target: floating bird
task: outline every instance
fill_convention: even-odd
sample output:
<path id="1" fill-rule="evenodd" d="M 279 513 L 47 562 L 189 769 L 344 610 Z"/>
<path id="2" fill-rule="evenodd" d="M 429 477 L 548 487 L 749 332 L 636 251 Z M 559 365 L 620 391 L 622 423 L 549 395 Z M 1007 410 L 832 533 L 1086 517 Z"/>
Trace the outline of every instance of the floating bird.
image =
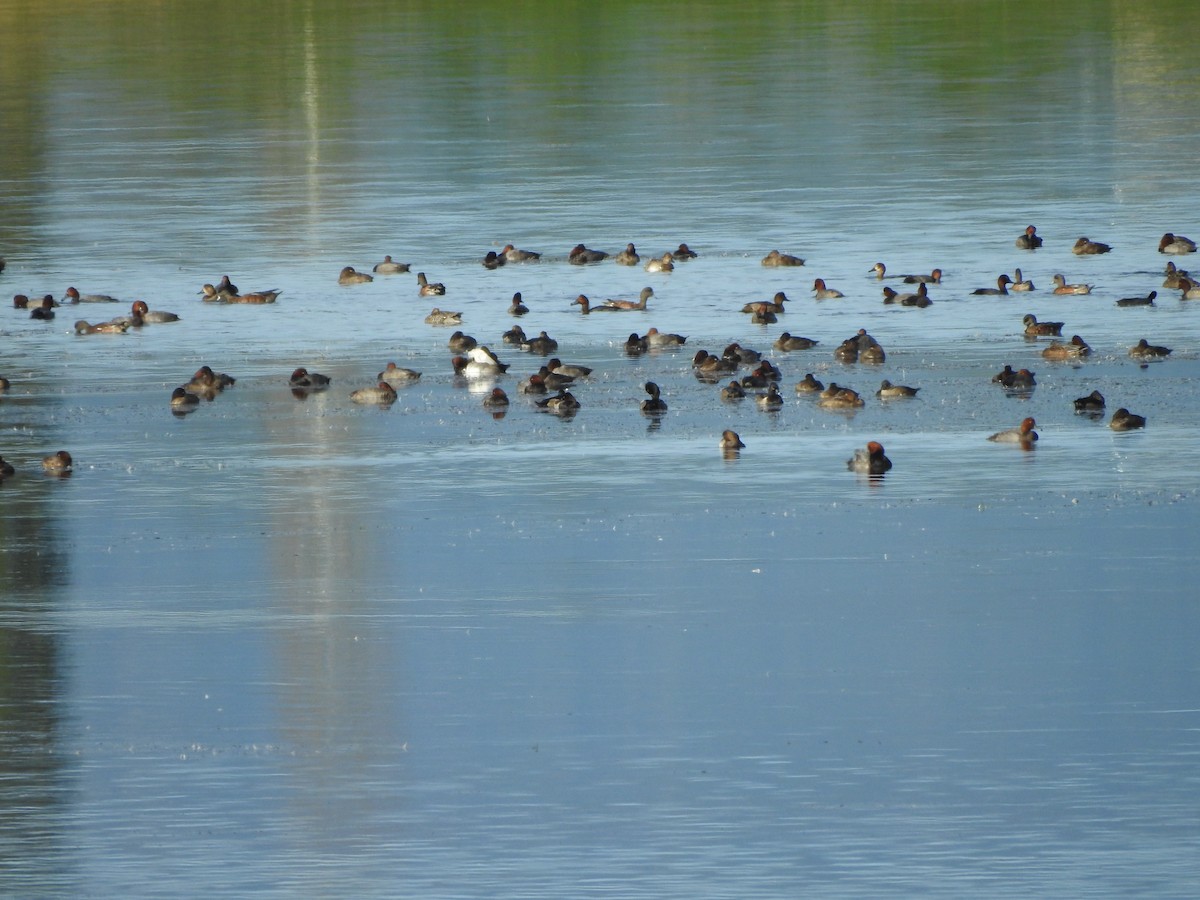
<path id="1" fill-rule="evenodd" d="M 427 278 L 425 272 L 419 272 L 417 276 L 418 288 L 418 296 L 441 296 L 445 295 L 446 291 L 445 285 L 441 283 L 430 283 Z"/>
<path id="2" fill-rule="evenodd" d="M 386 275 L 408 273 L 410 270 L 410 264 L 394 262 L 390 255 L 385 255 L 384 260 L 373 267 L 373 272 L 377 274 Z"/>
<path id="3" fill-rule="evenodd" d="M 648 414 L 659 415 L 667 411 L 667 405 L 665 401 L 661 399 L 659 386 L 654 382 L 646 382 L 644 385 L 645 392 L 649 395 L 648 399 L 642 401 L 640 405 L 641 412 Z"/>
<path id="4" fill-rule="evenodd" d="M 1043 243 L 1043 239 L 1037 235 L 1035 226 L 1029 225 L 1025 230 L 1016 240 L 1015 244 L 1018 249 L 1030 250 L 1040 248 Z"/>
<path id="5" fill-rule="evenodd" d="M 1105 409 L 1105 399 L 1099 390 L 1093 390 L 1089 395 L 1075 399 L 1074 402 L 1074 408 L 1077 413 L 1082 412 L 1092 413 L 1101 412 Z"/>
<path id="6" fill-rule="evenodd" d="M 1040 438 L 1034 428 L 1036 424 L 1032 417 L 1026 417 L 1017 428 L 994 433 L 988 437 L 988 441 L 1007 443 L 1031 444 Z"/>
<path id="7" fill-rule="evenodd" d="M 1092 241 L 1086 237 L 1080 237 L 1075 243 L 1072 248 L 1072 252 L 1076 255 L 1095 255 L 1107 253 L 1111 251 L 1111 246 L 1105 243 Z"/>
<path id="8" fill-rule="evenodd" d="M 855 472 L 877 476 L 883 475 L 892 468 L 892 463 L 885 454 L 883 445 L 876 441 L 869 441 L 865 448 L 856 449 L 852 458 L 846 461 L 848 469 Z"/>
<path id="9" fill-rule="evenodd" d="M 1131 413 L 1126 408 L 1122 407 L 1117 410 L 1113 415 L 1109 425 L 1112 430 L 1119 431 L 1125 431 L 1139 429 L 1145 427 L 1146 421 L 1145 417 Z"/>

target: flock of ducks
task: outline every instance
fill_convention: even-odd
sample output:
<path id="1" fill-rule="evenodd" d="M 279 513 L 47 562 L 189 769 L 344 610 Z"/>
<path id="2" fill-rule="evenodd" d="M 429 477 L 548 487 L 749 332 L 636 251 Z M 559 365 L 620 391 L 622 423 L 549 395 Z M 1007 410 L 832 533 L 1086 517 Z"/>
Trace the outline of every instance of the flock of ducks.
<path id="1" fill-rule="evenodd" d="M 718 354 L 700 348 L 692 358 L 692 370 L 700 381 L 715 384 L 729 377 L 718 393 L 722 401 L 740 401 L 754 391 L 754 402 L 763 410 L 774 411 L 785 405 L 779 386 L 783 373 L 759 352 L 733 342 Z M 535 409 L 568 418 L 582 408 L 570 386 L 589 377 L 591 368 L 564 363 L 555 356 L 516 386 L 519 393 L 532 396 Z M 456 329 L 447 342 L 454 376 L 465 380 L 496 379 L 510 368 L 486 345 Z M 609 259 L 622 266 L 642 265 L 647 272 L 669 272 L 679 263 L 698 257 L 686 244 L 643 262 L 633 242 L 614 255 L 578 244 L 566 254 L 569 265 L 593 265 Z M 183 417 L 236 383 L 236 379 L 204 365 L 171 393 L 169 403 L 172 413 Z M 943 270 L 936 268 L 927 274 L 890 275 L 881 261 L 868 270 L 877 280 L 893 279 L 916 288 L 909 292 L 883 286 L 883 303 L 923 308 L 932 304 L 929 287 L 942 285 Z M 93 324 L 81 318 L 74 323 L 75 335 L 117 334 L 146 325 L 179 322 L 179 315 L 150 308 L 144 300 L 132 302 L 129 313 Z M 1092 350 L 1078 334 L 1061 341 L 1063 322 L 1045 322 L 1028 313 L 1022 320 L 1026 338 L 1054 338 L 1040 354 L 1049 361 L 1085 358 Z M 373 385 L 350 393 L 353 403 L 388 406 L 397 400 L 397 388 L 418 382 L 422 373 L 388 362 Z M 808 372 L 795 386 L 796 395 L 814 395 L 820 408 L 853 410 L 866 404 L 859 392 L 831 381 L 827 386 Z M 13 297 L 14 308 L 29 309 L 32 320 L 51 321 L 60 306 L 120 302 L 108 295 L 84 294 L 69 286 L 60 300 L 48 294 L 35 303 L 22 293 Z M 225 275 L 215 284 L 205 283 L 198 294 L 205 303 L 272 304 L 282 293 L 276 289 L 241 292 Z M 883 364 L 887 351 L 863 328 L 836 346 L 833 357 L 845 363 Z M 878 479 L 893 467 L 881 444 L 873 439 L 846 461 L 847 469 Z M 628 355 L 682 348 L 688 337 L 649 329 L 645 334 L 631 333 L 622 350 Z M 584 315 L 646 310 L 655 291 L 646 286 L 637 300 L 609 299 L 597 304 L 581 293 L 573 302 Z M 517 324 L 500 336 L 503 343 L 527 353 L 549 357 L 558 351 L 558 343 L 544 331 L 531 338 Z M 340 285 L 368 284 L 376 277 L 411 273 L 411 264 L 396 262 L 389 254 L 367 274 L 347 265 L 337 276 Z M 326 375 L 297 366 L 287 381 L 297 398 L 328 389 L 333 381 Z M 508 245 L 486 254 L 481 263 L 488 269 L 540 260 L 542 254 Z M 770 300 L 749 302 L 741 309 L 756 324 L 775 322 L 789 300 L 781 291 Z M 1032 449 L 1038 438 L 1033 417 L 1027 417 L 1015 428 L 993 433 L 988 440 Z M 995 287 L 975 288 L 972 295 L 999 296 L 1036 289 L 1018 270 L 998 275 Z M 1037 385 L 1033 371 L 1008 365 L 991 380 L 1008 391 L 1028 393 Z M 1185 271 L 1169 261 L 1163 288 L 1181 291 L 1181 299 L 1200 299 L 1200 288 Z M 658 384 L 648 380 L 640 409 L 645 416 L 662 417 L 668 408 Z M 70 475 L 74 461 L 68 451 L 62 449 L 41 459 L 42 470 L 51 475 Z M 1196 243 L 1180 235 L 1165 233 L 1158 244 L 1160 254 L 1181 255 L 1196 252 Z M 771 346 L 781 353 L 813 349 L 820 341 L 783 332 Z M 874 395 L 882 401 L 914 398 L 920 389 L 884 380 Z M 1075 412 L 1099 417 L 1105 413 L 1106 399 L 1096 390 L 1074 401 Z M 1108 422 L 1113 431 L 1143 429 L 1147 420 L 1120 407 Z M 494 385 L 481 404 L 497 418 L 504 416 L 511 403 L 504 389 Z M 1128 350 L 1138 360 L 1162 360 L 1173 351 L 1143 339 Z M 462 325 L 463 314 L 434 307 L 424 321 L 433 327 Z M 772 249 L 761 261 L 765 267 L 800 267 L 806 260 Z M 1111 245 L 1080 237 L 1071 248 L 1077 256 L 1110 253 Z M 735 431 L 725 430 L 717 446 L 728 457 L 736 457 L 746 445 Z M 1067 283 L 1061 274 L 1053 275 L 1054 294 L 1088 294 L 1093 285 Z M 1037 250 L 1044 242 L 1032 224 L 1015 239 L 1018 250 Z M 445 296 L 446 287 L 417 272 L 417 296 Z M 845 295 L 816 277 L 811 291 L 816 300 L 836 300 Z M 518 318 L 530 312 L 519 292 L 514 294 L 507 313 Z M 1152 305 L 1158 292 L 1119 300 L 1119 306 Z M 13 474 L 15 468 L 0 456 L 0 480 Z M 0 395 L 11 383 L 0 375 Z M 746 366 L 752 371 L 738 379 L 737 372 Z"/>

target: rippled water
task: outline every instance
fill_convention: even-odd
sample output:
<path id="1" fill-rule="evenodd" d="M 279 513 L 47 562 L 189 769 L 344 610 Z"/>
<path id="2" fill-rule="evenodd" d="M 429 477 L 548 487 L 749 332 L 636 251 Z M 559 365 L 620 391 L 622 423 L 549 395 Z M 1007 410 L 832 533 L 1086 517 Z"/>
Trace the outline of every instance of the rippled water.
<path id="1" fill-rule="evenodd" d="M 106 319 L 122 307 L 62 307 L 50 325 L 0 310 L 0 454 L 19 470 L 0 485 L 0 886 L 15 896 L 233 895 L 507 897 L 776 897 L 785 895 L 1192 896 L 1200 889 L 1196 560 L 1197 307 L 1162 288 L 1161 233 L 1196 234 L 1192 108 L 1200 71 L 1186 54 L 1163 52 L 1197 15 L 1189 6 L 1024 10 L 996 3 L 698 5 L 586 11 L 530 4 L 504 16 L 475 5 L 308 4 L 195 12 L 100 2 L 40 12 L 0 2 L 0 44 L 4 292 L 62 296 L 68 284 L 178 312 L 184 321 L 119 336 L 72 336 L 74 318 Z M 691 354 L 736 340 L 765 351 L 783 329 L 822 341 L 814 350 L 770 355 L 784 371 L 784 409 L 724 403 L 691 373 Z M 514 387 L 542 361 L 499 343 L 514 290 L 532 307 L 521 327 L 557 338 L 563 359 L 594 367 L 573 420 L 538 414 Z M 495 420 L 480 405 L 487 388 L 452 378 L 445 329 L 423 324 L 432 305 L 464 311 L 464 327 L 512 364 L 510 412 Z M 566 250 L 580 242 L 614 252 L 631 240 L 646 258 L 687 241 L 701 256 L 666 276 L 613 265 L 567 266 Z M 1020 333 L 1026 311 L 1084 336 L 1097 352 L 1082 364 L 1049 363 Z M 183 419 L 170 415 L 166 397 L 203 362 L 238 377 L 237 386 Z M 898 273 L 946 270 L 926 310 L 883 306 L 872 263 Z M 413 274 L 338 287 L 341 266 L 368 269 L 387 252 L 449 286 L 445 299 L 417 298 Z M 862 390 L 868 404 L 854 415 L 822 411 L 790 388 L 806 372 Z M 425 373 L 387 410 L 348 401 L 390 359 Z M 1091 389 L 1149 418 L 1146 431 L 1121 435 L 1071 409 Z M 226 272 L 244 289 L 282 288 L 274 307 L 202 305 L 195 292 Z M 885 366 L 841 365 L 831 350 L 862 326 L 888 348 Z M 844 460 L 870 439 L 882 440 L 896 467 L 879 482 L 847 473 Z M 651 326 L 688 335 L 686 350 L 625 357 L 620 344 Z M 649 311 L 581 316 L 573 298 L 631 297 L 653 285 Z M 546 254 L 540 263 L 486 271 L 479 258 L 509 241 Z M 1029 414 L 1043 437 L 1033 453 L 983 440 Z M 738 309 L 784 289 L 792 301 L 777 325 L 753 326 Z M 1026 297 L 972 297 L 1018 265 L 1039 289 Z M 1011 397 L 989 381 L 1005 363 L 1037 371 L 1037 390 Z M 332 389 L 298 400 L 285 378 L 299 364 L 332 376 Z M 64 446 L 78 461 L 70 479 L 43 477 L 37 460 Z M 1141 337 L 1175 348 L 1170 360 L 1141 367 L 1126 352 Z M 660 421 L 637 412 L 645 380 L 659 382 L 670 409 Z M 881 403 L 873 395 L 882 378 L 921 387 L 918 400 Z M 1091 297 L 1052 297 L 1053 273 L 1096 285 Z M 801 269 L 764 269 L 758 260 L 773 247 L 808 259 Z M 728 460 L 715 447 L 723 428 L 738 430 L 748 448 Z M 1103 257 L 1070 254 L 1081 233 L 1115 246 Z M 1045 249 L 1017 252 L 1012 241 L 1032 221 Z M 843 300 L 810 300 L 815 276 L 846 292 Z M 1123 310 L 1114 300 L 1155 289 L 1155 306 Z"/>

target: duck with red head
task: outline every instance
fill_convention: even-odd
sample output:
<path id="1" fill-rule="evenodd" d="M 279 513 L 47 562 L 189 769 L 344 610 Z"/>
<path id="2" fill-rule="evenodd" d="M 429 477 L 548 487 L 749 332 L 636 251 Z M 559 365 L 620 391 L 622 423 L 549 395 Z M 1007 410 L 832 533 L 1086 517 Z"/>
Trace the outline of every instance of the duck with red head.
<path id="1" fill-rule="evenodd" d="M 350 398 L 355 403 L 367 405 L 373 404 L 383 406 L 387 406 L 395 402 L 397 396 L 395 390 L 387 382 L 381 381 L 376 386 L 359 389 L 351 393 Z"/>
<path id="2" fill-rule="evenodd" d="M 1034 429 L 1036 424 L 1033 417 L 1025 417 L 1017 428 L 994 433 L 988 437 L 989 441 L 1004 443 L 1016 443 L 1024 445 L 1031 445 L 1039 439 L 1038 433 Z"/>
<path id="3" fill-rule="evenodd" d="M 885 454 L 883 445 L 876 441 L 869 441 L 865 448 L 856 449 L 852 458 L 846 461 L 849 470 L 860 473 L 875 476 L 881 476 L 892 468 L 892 463 Z"/>
<path id="4" fill-rule="evenodd" d="M 1015 244 L 1018 249 L 1033 250 L 1041 247 L 1043 243 L 1043 239 L 1037 235 L 1035 226 L 1029 225 L 1025 230 L 1016 240 Z"/>

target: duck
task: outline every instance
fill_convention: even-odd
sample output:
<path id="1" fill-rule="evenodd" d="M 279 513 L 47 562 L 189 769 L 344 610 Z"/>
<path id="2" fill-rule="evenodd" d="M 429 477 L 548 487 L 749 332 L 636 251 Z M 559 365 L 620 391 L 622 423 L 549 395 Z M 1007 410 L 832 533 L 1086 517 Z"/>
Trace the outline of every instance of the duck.
<path id="1" fill-rule="evenodd" d="M 824 383 L 816 379 L 812 373 L 806 373 L 803 379 L 795 385 L 795 389 L 796 393 L 819 393 L 825 389 Z"/>
<path id="2" fill-rule="evenodd" d="M 643 413 L 655 415 L 660 415 L 667 411 L 667 403 L 661 399 L 659 386 L 654 382 L 646 382 L 643 389 L 650 396 L 641 402 L 640 409 Z"/>
<path id="3" fill-rule="evenodd" d="M 516 248 L 513 244 L 509 243 L 504 246 L 500 252 L 508 262 L 518 263 L 538 261 L 541 257 L 541 253 Z"/>
<path id="4" fill-rule="evenodd" d="M 1146 421 L 1145 417 L 1135 414 L 1129 412 L 1125 407 L 1117 409 L 1114 413 L 1109 423 L 1109 427 L 1115 431 L 1126 431 L 1140 429 L 1145 427 Z"/>
<path id="5" fill-rule="evenodd" d="M 1145 296 L 1137 296 L 1118 299 L 1115 304 L 1119 307 L 1128 307 L 1154 305 L 1154 301 L 1157 296 L 1157 291 L 1152 290 Z"/>
<path id="6" fill-rule="evenodd" d="M 1182 281 L 1189 279 L 1189 274 L 1186 270 L 1178 269 L 1173 261 L 1168 261 L 1165 271 L 1165 278 L 1162 287 L 1169 289 L 1180 289 Z"/>
<path id="7" fill-rule="evenodd" d="M 356 390 L 350 394 L 350 399 L 354 402 L 360 404 L 391 405 L 397 398 L 396 390 L 385 381 L 380 381 L 376 386 L 363 388 Z"/>
<path id="8" fill-rule="evenodd" d="M 762 354 L 758 351 L 751 348 L 744 347 L 735 341 L 727 345 L 722 352 L 722 358 L 733 361 L 738 365 L 754 365 L 760 362 L 762 358 Z"/>
<path id="9" fill-rule="evenodd" d="M 651 259 L 644 265 L 644 270 L 651 273 L 671 272 L 674 268 L 673 261 L 673 257 L 670 252 L 666 252 L 660 257 Z"/>
<path id="10" fill-rule="evenodd" d="M 1180 282 L 1179 288 L 1182 292 L 1180 300 L 1189 300 L 1200 299 L 1200 285 L 1188 278 L 1182 278 Z"/>
<path id="11" fill-rule="evenodd" d="M 686 261 L 697 258 L 698 254 L 691 250 L 686 243 L 680 243 L 678 248 L 672 254 L 675 260 L 680 261 Z"/>
<path id="12" fill-rule="evenodd" d="M 190 381 L 184 385 L 185 389 L 209 401 L 226 388 L 231 388 L 239 380 L 222 372 L 218 373 L 213 371 L 211 366 L 200 366 Z"/>
<path id="13" fill-rule="evenodd" d="M 1035 374 L 1026 368 L 1022 368 L 1014 372 L 1010 382 L 1004 386 L 1015 391 L 1025 391 L 1032 390 L 1036 385 L 1036 381 Z"/>
<path id="14" fill-rule="evenodd" d="M 1008 275 L 1003 273 L 998 276 L 995 288 L 979 288 L 972 291 L 972 295 L 1008 295 L 1007 285 L 1012 282 Z"/>
<path id="15" fill-rule="evenodd" d="M 444 311 L 437 307 L 434 307 L 424 320 L 426 324 L 444 326 L 462 324 L 462 312 Z"/>
<path id="16" fill-rule="evenodd" d="M 815 300 L 836 299 L 845 297 L 844 293 L 836 289 L 828 288 L 824 280 L 820 278 L 815 278 L 812 289 Z"/>
<path id="17" fill-rule="evenodd" d="M 741 379 L 741 386 L 751 388 L 761 388 L 768 387 L 771 383 L 780 381 L 781 375 L 779 370 L 771 365 L 768 361 L 762 361 L 760 365 Z"/>
<path id="18" fill-rule="evenodd" d="M 1053 293 L 1057 295 L 1083 295 L 1090 294 L 1093 285 L 1087 284 L 1066 284 L 1063 274 L 1055 274 L 1052 279 L 1055 285 Z"/>
<path id="19" fill-rule="evenodd" d="M 1172 353 L 1172 349 L 1162 346 L 1150 345 L 1146 339 L 1142 337 L 1137 344 L 1129 349 L 1129 355 L 1134 358 L 1145 359 L 1164 359 Z"/>
<path id="20" fill-rule="evenodd" d="M 622 307 L 610 306 L 603 304 L 592 306 L 588 297 L 581 293 L 570 305 L 581 305 L 581 311 L 583 315 L 587 315 L 592 312 L 601 311 L 620 311 Z"/>
<path id="21" fill-rule="evenodd" d="M 1062 330 L 1064 323 L 1060 322 L 1039 322 L 1034 314 L 1027 314 L 1023 317 L 1024 335 L 1032 337 L 1037 336 L 1061 336 Z"/>
<path id="22" fill-rule="evenodd" d="M 903 385 L 896 385 L 889 381 L 891 380 L 883 379 L 880 389 L 876 392 L 878 397 L 882 399 L 889 399 L 910 398 L 915 397 L 920 389 Z"/>
<path id="23" fill-rule="evenodd" d="M 719 443 L 719 448 L 726 453 L 735 453 L 746 446 L 739 436 L 737 432 L 728 429 L 723 431 Z"/>
<path id="24" fill-rule="evenodd" d="M 621 265 L 632 266 L 637 265 L 640 261 L 640 256 L 637 252 L 634 244 L 631 242 L 626 245 L 625 249 L 616 254 L 615 259 L 616 263 Z"/>
<path id="25" fill-rule="evenodd" d="M 136 300 L 131 306 L 131 319 L 135 320 L 133 324 L 138 324 L 137 319 L 142 323 L 152 324 L 157 323 L 169 323 L 179 321 L 180 317 L 175 313 L 159 310 L 150 310 L 147 303 L 142 300 Z"/>
<path id="26" fill-rule="evenodd" d="M 756 308 L 751 312 L 750 319 L 751 324 L 762 325 L 773 324 L 778 321 L 776 313 L 764 305 Z"/>
<path id="27" fill-rule="evenodd" d="M 173 412 L 190 412 L 197 408 L 201 401 L 199 396 L 190 392 L 185 387 L 181 386 L 174 389 L 170 398 L 170 407 Z"/>
<path id="28" fill-rule="evenodd" d="M 490 393 L 484 399 L 482 404 L 485 408 L 494 410 L 507 408 L 510 404 L 510 400 L 501 387 L 494 387 Z"/>
<path id="29" fill-rule="evenodd" d="M 0 478 L 8 477 L 15 474 L 15 468 L 8 462 L 1 457 L 0 458 Z"/>
<path id="30" fill-rule="evenodd" d="M 876 476 L 881 476 L 892 468 L 892 463 L 885 454 L 883 445 L 876 441 L 869 441 L 865 448 L 856 448 L 853 457 L 846 461 L 849 471 Z"/>
<path id="31" fill-rule="evenodd" d="M 388 383 L 394 387 L 398 385 L 411 383 L 420 379 L 421 372 L 397 366 L 395 362 L 388 362 L 383 370 L 377 374 L 376 380 Z"/>
<path id="32" fill-rule="evenodd" d="M 227 294 L 221 295 L 224 302 L 231 304 L 241 304 L 262 305 L 275 303 L 282 291 L 277 289 L 250 292 L 243 294 Z"/>
<path id="33" fill-rule="evenodd" d="M 852 389 L 841 387 L 832 382 L 821 394 L 818 401 L 818 407 L 828 409 L 853 409 L 865 406 L 860 394 Z"/>
<path id="34" fill-rule="evenodd" d="M 310 372 L 304 367 L 299 367 L 294 370 L 289 379 L 289 384 L 293 389 L 310 390 L 319 390 L 327 388 L 331 384 L 331 380 L 328 376 L 314 372 Z"/>
<path id="35" fill-rule="evenodd" d="M 467 351 L 466 357 L 469 364 L 484 370 L 491 370 L 490 374 L 503 374 L 509 368 L 509 364 L 500 362 L 497 356 L 485 345 L 480 345 Z"/>
<path id="36" fill-rule="evenodd" d="M 687 337 L 677 334 L 659 332 L 656 327 L 651 327 L 643 338 L 650 349 L 655 349 L 668 348 L 682 346 L 686 343 Z"/>
<path id="37" fill-rule="evenodd" d="M 886 276 L 886 265 L 882 262 L 877 262 L 868 270 L 868 274 L 873 274 L 877 280 L 883 280 Z"/>
<path id="38" fill-rule="evenodd" d="M 460 330 L 455 330 L 447 341 L 447 348 L 456 352 L 465 352 L 478 346 L 478 341 L 472 336 L 466 334 Z M 520 338 L 524 338 L 523 331 Z"/>
<path id="39" fill-rule="evenodd" d="M 489 270 L 493 270 L 502 266 L 507 262 L 506 256 L 499 254 L 494 251 L 488 251 L 482 261 L 482 265 Z"/>
<path id="40" fill-rule="evenodd" d="M 1042 247 L 1043 239 L 1036 234 L 1036 227 L 1032 225 L 1028 225 L 1025 230 L 1016 240 L 1015 245 L 1018 249 L 1031 250 Z"/>
<path id="41" fill-rule="evenodd" d="M 209 303 L 222 303 L 226 302 L 226 296 L 222 295 L 212 283 L 205 283 L 199 294 L 204 302 Z"/>
<path id="42" fill-rule="evenodd" d="M 587 248 L 584 244 L 580 243 L 575 246 L 568 254 L 568 263 L 575 265 L 585 265 L 599 262 L 609 257 L 608 252 Z"/>
<path id="43" fill-rule="evenodd" d="M 878 342 L 864 330 L 860 328 L 854 338 L 858 346 L 858 362 L 881 364 L 887 359 L 884 349 Z"/>
<path id="44" fill-rule="evenodd" d="M 1001 431 L 988 436 L 989 441 L 1004 443 L 1010 443 L 1031 444 L 1039 439 L 1038 433 L 1034 429 L 1036 423 L 1033 417 L 1025 417 L 1017 428 Z"/>
<path id="45" fill-rule="evenodd" d="M 519 346 L 529 339 L 520 325 L 515 325 L 502 334 L 502 341 L 506 344 Z M 451 348 L 454 349 L 470 349 L 468 346 L 461 348 Z"/>
<path id="46" fill-rule="evenodd" d="M 1074 408 L 1077 413 L 1089 413 L 1100 412 L 1105 409 L 1105 399 L 1099 390 L 1093 390 L 1089 395 L 1075 399 L 1073 402 Z"/>
<path id="47" fill-rule="evenodd" d="M 372 275 L 362 272 L 358 272 L 351 266 L 346 266 L 340 271 L 337 282 L 341 285 L 354 285 L 372 282 L 374 280 Z M 238 293 L 234 291 L 230 293 Z"/>
<path id="48" fill-rule="evenodd" d="M 780 409 L 784 404 L 784 400 L 778 389 L 778 385 L 772 382 L 767 385 L 767 389 L 766 393 L 757 395 L 755 401 L 759 408 L 768 411 L 774 411 Z"/>
<path id="49" fill-rule="evenodd" d="M 782 253 L 777 249 L 769 252 L 762 260 L 762 265 L 769 267 L 796 267 L 804 265 L 804 259 L 788 254 Z"/>
<path id="50" fill-rule="evenodd" d="M 548 389 L 542 376 L 538 373 L 534 373 L 527 379 L 518 385 L 518 391 L 523 394 L 543 394 L 547 393 Z"/>
<path id="51" fill-rule="evenodd" d="M 593 372 L 592 368 L 586 366 L 571 364 L 565 364 L 555 356 L 547 361 L 546 366 L 551 373 L 575 379 L 581 378 L 585 378 Z"/>
<path id="52" fill-rule="evenodd" d="M 6 377 L 0 376 L 0 394 L 4 393 L 10 388 L 11 384 L 10 380 Z"/>
<path id="53" fill-rule="evenodd" d="M 1095 255 L 1107 253 L 1111 251 L 1111 246 L 1105 243 L 1092 241 L 1086 237 L 1080 237 L 1075 243 L 1072 248 L 1072 252 L 1076 255 Z"/>
<path id="54" fill-rule="evenodd" d="M 102 334 L 124 334 L 130 326 L 128 322 L 116 321 L 92 324 L 84 320 L 77 320 L 74 324 L 73 329 L 75 334 L 79 335 Z"/>
<path id="55" fill-rule="evenodd" d="M 901 294 L 886 285 L 882 290 L 884 304 L 892 304 L 910 307 L 925 308 L 933 304 L 927 293 L 928 289 L 926 283 L 918 283 L 916 293 L 905 293 Z"/>
<path id="56" fill-rule="evenodd" d="M 623 351 L 628 355 L 639 355 L 646 352 L 649 348 L 647 340 L 636 333 L 631 333 L 622 346 Z"/>
<path id="57" fill-rule="evenodd" d="M 1164 234 L 1160 240 L 1158 248 L 1158 252 L 1166 254 L 1173 254 L 1180 255 L 1195 252 L 1197 248 L 1196 243 L 1190 239 L 1181 235 L 1176 235 L 1168 232 Z"/>
<path id="58" fill-rule="evenodd" d="M 641 290 L 638 301 L 634 301 L 622 299 L 605 299 L 603 306 L 606 308 L 620 311 L 639 310 L 646 310 L 648 299 L 654 295 L 653 289 L 647 286 Z"/>
<path id="59" fill-rule="evenodd" d="M 467 350 L 467 360 L 477 365 L 487 367 L 491 367 L 497 370 L 501 373 L 510 371 L 508 362 L 501 362 L 497 356 L 488 349 L 487 344 L 480 344 L 480 346 Z"/>
<path id="60" fill-rule="evenodd" d="M 71 473 L 73 466 L 73 460 L 71 454 L 65 450 L 60 450 L 43 458 L 41 462 L 43 470 L 49 474 L 60 475 L 65 475 Z"/>
<path id="61" fill-rule="evenodd" d="M 237 286 L 232 283 L 228 275 L 222 275 L 218 282 L 215 289 L 217 293 L 229 295 L 235 295 L 239 293 Z"/>
<path id="62" fill-rule="evenodd" d="M 75 287 L 71 286 L 66 289 L 63 303 L 67 304 L 88 303 L 114 303 L 119 302 L 118 298 L 105 294 L 81 294 Z"/>
<path id="63" fill-rule="evenodd" d="M 716 356 L 702 349 L 697 351 L 692 362 L 692 366 L 696 375 L 704 380 L 717 381 L 725 375 L 735 373 L 738 368 L 738 362 L 734 360 Z"/>
<path id="64" fill-rule="evenodd" d="M 1035 374 L 1027 369 L 1014 370 L 1007 363 L 1002 371 L 993 376 L 992 383 L 999 384 L 1007 389 L 1025 390 L 1036 386 Z"/>
<path id="65" fill-rule="evenodd" d="M 554 396 L 535 401 L 538 408 L 552 414 L 567 417 L 575 414 L 580 408 L 582 404 L 566 389 L 560 391 Z"/>
<path id="66" fill-rule="evenodd" d="M 16 309 L 28 309 L 29 297 L 24 294 L 16 294 L 13 298 L 13 307 Z"/>
<path id="67" fill-rule="evenodd" d="M 558 349 L 558 342 L 549 336 L 546 331 L 541 331 L 537 337 L 530 338 L 520 344 L 520 350 L 527 352 L 548 355 L 554 352 Z"/>
<path id="68" fill-rule="evenodd" d="M 385 255 L 384 260 L 373 267 L 374 274 L 387 275 L 408 273 L 410 270 L 410 264 L 406 263 L 399 263 L 394 261 L 391 255 Z"/>
<path id="69" fill-rule="evenodd" d="M 52 295 L 45 295 L 39 305 L 31 309 L 30 314 L 31 319 L 46 321 L 52 321 L 55 317 L 54 307 L 55 305 Z"/>
<path id="70" fill-rule="evenodd" d="M 1024 278 L 1020 268 L 1016 268 L 1008 286 L 1011 291 L 1016 292 L 1030 292 L 1036 290 L 1032 281 Z"/>
<path id="71" fill-rule="evenodd" d="M 1065 342 L 1054 341 L 1042 351 L 1042 356 L 1047 359 L 1054 360 L 1077 359 L 1091 354 L 1091 349 L 1079 335 L 1073 335 L 1069 341 Z"/>
<path id="72" fill-rule="evenodd" d="M 211 402 L 224 387 L 220 385 L 211 369 L 206 371 L 202 369 L 197 371 L 190 381 L 183 386 L 185 391 L 196 395 Z"/>
<path id="73" fill-rule="evenodd" d="M 921 274 L 910 274 L 902 276 L 902 279 L 905 283 L 914 284 L 924 283 L 929 284 L 940 284 L 944 273 L 942 269 L 938 268 L 934 268 L 929 275 Z"/>
<path id="74" fill-rule="evenodd" d="M 443 283 L 430 283 L 427 278 L 425 272 L 419 272 L 417 276 L 418 288 L 418 296 L 442 296 L 447 292 Z"/>
<path id="75" fill-rule="evenodd" d="M 727 385 L 722 388 L 720 392 L 720 398 L 724 401 L 731 401 L 743 399 L 746 395 L 744 388 L 736 381 L 730 381 Z"/>
<path id="76" fill-rule="evenodd" d="M 820 341 L 801 336 L 793 336 L 789 332 L 783 331 L 773 344 L 773 348 L 782 352 L 786 352 L 810 349 L 818 345 Z"/>
<path id="77" fill-rule="evenodd" d="M 775 293 L 770 301 L 753 301 L 746 304 L 741 308 L 741 312 L 749 314 L 759 311 L 769 311 L 777 314 L 781 314 L 785 312 L 784 304 L 790 301 L 786 296 L 785 292 L 780 291 Z"/>
<path id="78" fill-rule="evenodd" d="M 514 292 L 508 311 L 510 315 L 518 317 L 526 315 L 529 311 L 528 307 L 523 303 L 522 294 L 519 292 Z"/>
<path id="79" fill-rule="evenodd" d="M 834 356 L 838 361 L 846 363 L 853 363 L 857 362 L 859 353 L 858 343 L 855 339 L 851 338 L 842 342 L 834 351 Z"/>
<path id="80" fill-rule="evenodd" d="M 562 373 L 556 373 L 551 371 L 548 366 L 542 365 L 536 374 L 541 379 L 541 383 L 549 390 L 554 391 L 560 390 L 568 387 L 576 381 L 576 377 Z"/>

